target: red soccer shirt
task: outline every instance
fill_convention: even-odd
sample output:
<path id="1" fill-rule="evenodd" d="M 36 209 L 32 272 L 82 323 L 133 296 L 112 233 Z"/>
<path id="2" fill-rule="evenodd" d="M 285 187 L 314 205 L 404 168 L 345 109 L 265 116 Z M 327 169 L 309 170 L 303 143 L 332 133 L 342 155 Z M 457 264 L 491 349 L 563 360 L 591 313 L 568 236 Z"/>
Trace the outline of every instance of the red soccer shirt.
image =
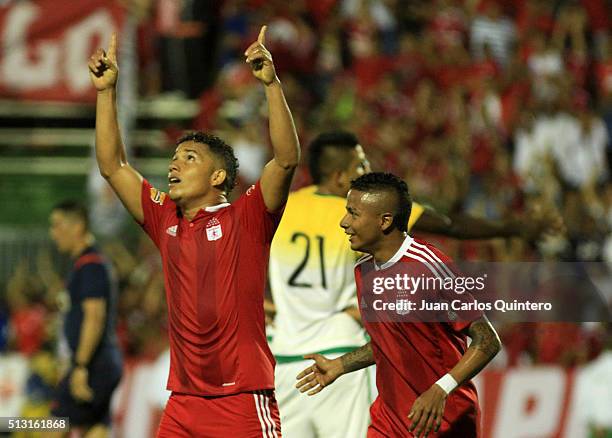
<path id="1" fill-rule="evenodd" d="M 265 334 L 263 304 L 266 273 L 271 241 L 283 212 L 271 213 L 267 211 L 259 184 L 254 185 L 233 204 L 224 204 L 200 210 L 191 222 L 182 217 L 176 205 L 166 194 L 155 189 L 145 180 L 142 186 L 141 198 L 144 212 L 143 228 L 160 250 L 163 265 L 168 314 L 171 361 L 167 388 L 174 392 L 205 396 L 225 395 L 248 391 L 274 388 L 274 358 L 268 347 Z"/>
<path id="2" fill-rule="evenodd" d="M 416 398 L 431 387 L 436 381 L 455 366 L 467 349 L 467 337 L 462 331 L 471 324 L 465 317 L 474 320 L 482 314 L 478 311 L 462 313 L 462 322 L 408 322 L 382 314 L 374 318 L 371 310 L 373 301 L 365 296 L 364 281 L 368 281 L 373 272 L 378 276 L 395 276 L 394 265 L 397 269 L 402 263 L 410 263 L 410 272 L 416 277 L 423 276 L 448 278 L 450 259 L 433 246 L 408 236 L 399 250 L 387 263 L 377 267 L 371 256 L 363 257 L 355 267 L 355 274 L 360 308 L 364 325 L 370 336 L 377 369 L 376 379 L 379 396 L 389 417 L 386 429 L 397 432 L 397 436 L 407 437 L 412 436 L 408 429 L 411 423 L 407 417 Z M 479 410 L 476 389 L 472 382 L 467 382 L 456 389 L 447 399 L 440 434 L 445 433 L 458 437 L 479 435 Z M 458 298 L 464 302 L 470 295 L 465 294 Z M 372 298 L 379 298 L 384 295 L 377 295 Z"/>

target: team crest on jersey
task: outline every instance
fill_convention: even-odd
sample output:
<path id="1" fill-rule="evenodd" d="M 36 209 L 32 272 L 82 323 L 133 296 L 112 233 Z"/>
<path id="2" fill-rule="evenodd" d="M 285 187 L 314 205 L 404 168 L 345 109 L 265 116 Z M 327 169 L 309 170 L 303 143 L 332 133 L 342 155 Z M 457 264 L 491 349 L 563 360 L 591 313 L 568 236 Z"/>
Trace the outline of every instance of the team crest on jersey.
<path id="1" fill-rule="evenodd" d="M 176 237 L 177 233 L 177 231 L 178 225 L 174 225 L 167 228 L 166 233 L 171 236 Z"/>
<path id="2" fill-rule="evenodd" d="M 206 232 L 208 241 L 215 241 L 221 238 L 223 234 L 222 235 L 222 230 L 221 225 L 217 218 L 213 218 L 207 223 L 206 228 Z"/>
<path id="3" fill-rule="evenodd" d="M 247 189 L 246 194 L 248 196 L 250 196 L 255 188 L 255 185 L 252 185 Z"/>
<path id="4" fill-rule="evenodd" d="M 163 205 L 166 195 L 165 193 L 158 190 L 152 187 L 150 189 L 150 199 L 154 202 L 160 205 Z"/>

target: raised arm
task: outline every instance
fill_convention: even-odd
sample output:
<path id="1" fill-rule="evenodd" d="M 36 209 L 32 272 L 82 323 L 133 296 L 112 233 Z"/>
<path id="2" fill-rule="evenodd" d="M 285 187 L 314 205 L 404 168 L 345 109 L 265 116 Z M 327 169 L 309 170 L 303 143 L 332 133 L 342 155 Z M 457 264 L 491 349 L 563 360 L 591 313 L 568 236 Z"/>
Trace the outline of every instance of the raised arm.
<path id="1" fill-rule="evenodd" d="M 116 97 L 116 84 L 118 76 L 117 54 L 117 36 L 113 33 L 108 51 L 99 48 L 90 58 L 88 65 L 91 80 L 97 91 L 96 112 L 96 157 L 101 175 L 107 180 L 131 215 L 141 224 L 144 220 L 144 215 L 140 197 L 143 177 L 128 164 L 124 146 L 121 139 L 117 118 Z"/>
<path id="2" fill-rule="evenodd" d="M 465 215 L 453 215 L 452 217 L 446 216 L 434 210 L 427 208 L 414 225 L 414 230 L 419 231 L 443 235 L 459 239 L 483 239 L 504 237 L 512 237 L 520 235 L 521 230 L 519 221 L 515 220 L 501 221 L 496 221 Z"/>
<path id="3" fill-rule="evenodd" d="M 252 44 L 245 52 L 246 60 L 251 66 L 254 76 L 264 84 L 266 97 L 268 103 L 269 121 L 269 128 L 274 157 L 264 168 L 261 178 L 261 188 L 266 206 L 269 211 L 275 211 L 282 207 L 287 199 L 293 175 L 300 159 L 300 148 L 292 116 L 284 96 L 281 84 L 276 74 L 271 54 L 265 47 L 265 35 L 267 27 L 263 25 L 257 41 Z"/>
<path id="4" fill-rule="evenodd" d="M 418 437 L 422 432 L 426 436 L 432 429 L 437 432 L 441 424 L 446 400 L 451 391 L 471 379 L 487 365 L 501 349 L 501 343 L 497 334 L 487 318 L 483 317 L 472 322 L 468 329 L 468 333 L 472 340 L 470 346 L 456 365 L 451 369 L 447 375 L 443 376 L 426 391 L 416 399 L 408 416 L 412 421 L 410 429 Z"/>
<path id="5" fill-rule="evenodd" d="M 528 241 L 535 240 L 547 233 L 553 234 L 563 232 L 563 222 L 559 214 L 549 209 L 539 211 L 503 220 L 494 220 L 461 214 L 446 216 L 434 210 L 427 208 L 414 225 L 414 230 L 424 232 L 443 235 L 459 239 L 482 239 L 520 237 Z"/>

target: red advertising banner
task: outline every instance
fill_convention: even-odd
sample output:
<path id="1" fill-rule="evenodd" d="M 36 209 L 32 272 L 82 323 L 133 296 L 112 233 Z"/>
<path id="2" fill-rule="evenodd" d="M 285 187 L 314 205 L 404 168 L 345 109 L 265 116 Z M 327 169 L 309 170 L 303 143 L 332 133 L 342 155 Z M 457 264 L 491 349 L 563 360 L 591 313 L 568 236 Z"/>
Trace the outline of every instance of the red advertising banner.
<path id="1" fill-rule="evenodd" d="M 481 407 L 483 438 L 588 438 L 589 434 L 585 416 L 597 404 L 605 403 L 590 390 L 587 381 L 592 379 L 593 373 L 584 369 L 569 370 L 553 366 L 515 368 L 503 370 L 486 370 L 477 376 L 476 382 Z M 165 390 L 169 364 L 169 354 L 165 353 L 153 362 L 138 361 L 127 364 L 122 382 L 114 398 L 113 408 L 114 416 L 114 432 L 117 437 L 154 437 L 169 392 Z"/>
<path id="2" fill-rule="evenodd" d="M 93 102 L 95 95 L 88 76 L 87 61 L 93 51 L 98 47 L 106 47 L 112 33 L 120 30 L 125 12 L 118 2 L 106 0 L 81 0 L 77 1 L 57 0 L 39 0 L 35 1 L 4 1 L 0 7 L 0 98 L 6 98 L 30 100 L 49 100 L 79 102 Z"/>
<path id="3" fill-rule="evenodd" d="M 594 420 L 607 425 L 612 422 L 612 413 L 609 402 L 610 368 L 612 352 L 583 367 L 570 370 L 554 366 L 538 366 L 482 371 L 475 380 L 481 408 L 483 438 L 586 438 L 590 437 L 589 424 Z M 114 395 L 112 403 L 113 421 L 113 436 L 146 438 L 154 437 L 165 405 L 170 393 L 165 389 L 169 370 L 170 353 L 166 351 L 154 360 L 135 359 L 126 361 L 122 382 Z M 22 408 L 26 399 L 25 390 L 28 373 L 28 359 L 17 354 L 0 355 L 0 416 L 13 416 L 24 415 Z"/>

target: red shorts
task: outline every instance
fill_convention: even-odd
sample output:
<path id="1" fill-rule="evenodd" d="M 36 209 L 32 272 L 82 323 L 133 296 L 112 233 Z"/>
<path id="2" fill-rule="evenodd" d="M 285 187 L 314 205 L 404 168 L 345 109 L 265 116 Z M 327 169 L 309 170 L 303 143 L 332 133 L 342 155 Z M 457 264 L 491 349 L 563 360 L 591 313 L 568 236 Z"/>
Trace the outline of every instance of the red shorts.
<path id="1" fill-rule="evenodd" d="M 368 429 L 367 438 L 406 438 L 415 436 L 409 430 L 411 421 L 407 419 L 407 414 L 410 409 L 406 409 L 406 417 L 399 417 L 378 397 L 370 407 L 371 423 Z M 444 418 L 440 429 L 438 433 L 430 432 L 428 437 L 435 438 L 477 438 L 481 437 L 481 433 L 479 425 L 479 416 L 478 409 L 468 409 L 454 419 L 451 424 Z"/>
<path id="2" fill-rule="evenodd" d="M 194 437 L 203 437 L 210 438 L 231 436 L 249 438 L 281 438 L 280 419 L 278 406 L 272 390 L 262 390 L 225 396 L 209 397 L 172 393 L 164 410 L 157 434 L 157 438 Z"/>
<path id="3" fill-rule="evenodd" d="M 371 425 L 368 427 L 367 438 L 386 438 L 398 436 L 394 431 L 398 428 L 393 424 L 394 422 L 392 417 L 385 406 L 379 396 L 370 407 Z M 407 436 L 412 436 L 411 434 Z"/>

